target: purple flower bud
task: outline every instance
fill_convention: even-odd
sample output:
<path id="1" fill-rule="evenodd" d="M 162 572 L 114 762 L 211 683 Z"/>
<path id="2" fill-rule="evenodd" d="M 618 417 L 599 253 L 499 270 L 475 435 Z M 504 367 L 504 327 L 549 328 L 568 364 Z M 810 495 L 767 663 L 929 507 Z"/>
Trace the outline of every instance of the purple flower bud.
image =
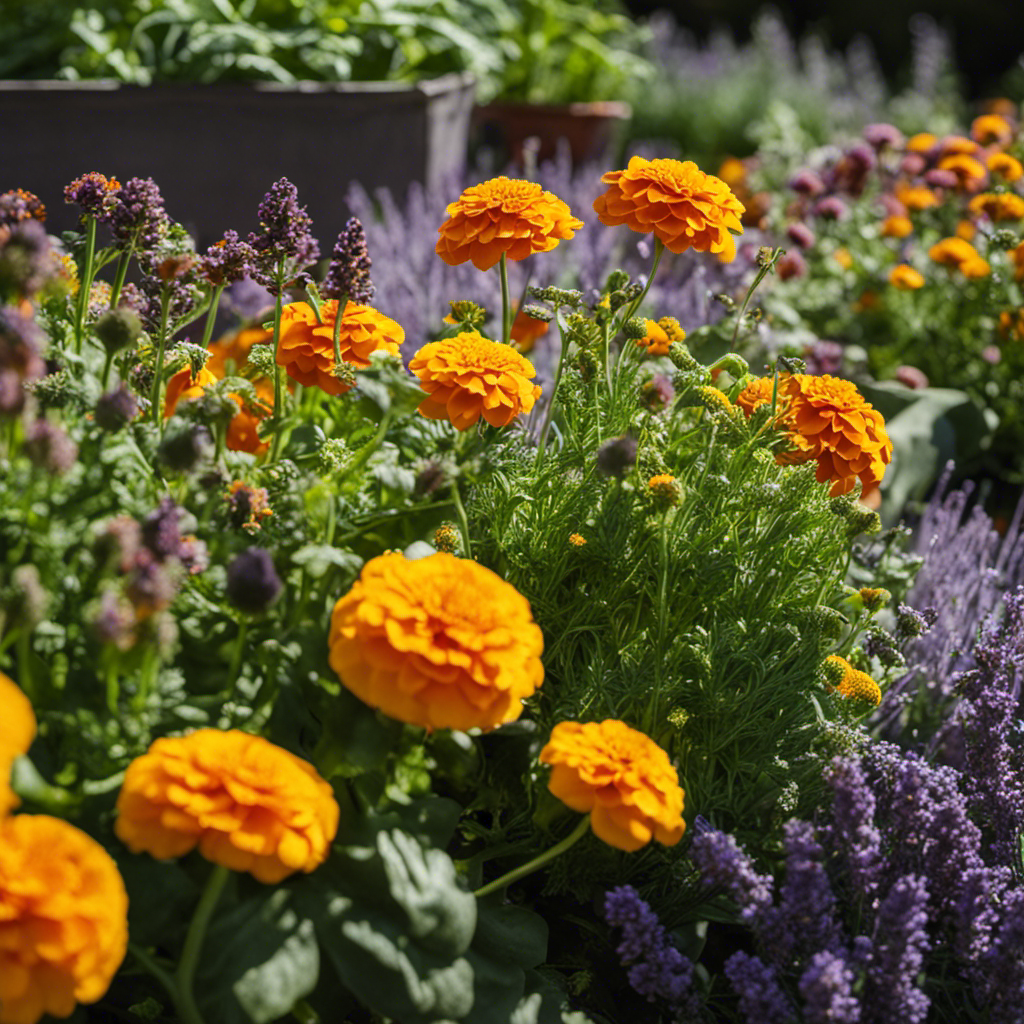
<path id="1" fill-rule="evenodd" d="M 933 187 L 952 189 L 956 187 L 958 183 L 957 175 L 953 171 L 938 168 L 934 168 L 927 171 L 924 176 L 926 183 Z"/>
<path id="2" fill-rule="evenodd" d="M 921 389 L 929 386 L 929 379 L 923 371 L 916 367 L 904 364 L 897 368 L 895 375 L 895 379 L 909 388 L 914 389 Z"/>
<path id="3" fill-rule="evenodd" d="M 6 238 L 0 245 L 0 294 L 14 294 L 22 296 L 30 296 L 38 292 L 53 275 L 54 262 L 49 238 L 43 225 L 38 220 L 27 219 L 4 232 Z"/>
<path id="4" fill-rule="evenodd" d="M 636 462 L 638 443 L 635 438 L 628 436 L 624 436 L 604 442 L 597 451 L 597 464 L 600 471 L 607 475 L 622 478 L 632 469 Z"/>
<path id="5" fill-rule="evenodd" d="M 323 296 L 339 300 L 343 297 L 356 304 L 367 304 L 372 300 L 375 289 L 370 277 L 372 262 L 367 250 L 365 231 L 358 218 L 352 217 L 348 221 L 333 250 L 331 263 L 321 290 Z"/>
<path id="6" fill-rule="evenodd" d="M 258 208 L 261 232 L 250 234 L 249 243 L 255 251 L 253 274 L 254 279 L 276 295 L 282 279 L 285 283 L 294 279 L 306 267 L 319 258 L 319 246 L 311 231 L 312 221 L 304 207 L 300 207 L 296 187 L 283 177 L 271 187 Z"/>
<path id="7" fill-rule="evenodd" d="M 906 217 L 908 212 L 905 204 L 890 193 L 885 193 L 880 197 L 884 212 L 886 217 Z"/>
<path id="8" fill-rule="evenodd" d="M 149 549 L 143 549 L 137 554 L 127 589 L 127 594 L 135 608 L 137 617 L 144 618 L 169 606 L 177 593 L 177 583 L 176 574 L 172 571 L 177 565 L 164 566 Z"/>
<path id="9" fill-rule="evenodd" d="M 230 230 L 224 233 L 223 239 L 213 244 L 199 261 L 199 273 L 214 286 L 222 286 L 240 281 L 251 272 L 255 253 L 252 247 L 247 241 L 241 240 L 236 231 Z"/>
<path id="10" fill-rule="evenodd" d="M 827 220 L 841 220 L 846 218 L 848 214 L 848 209 L 846 204 L 837 196 L 828 196 L 818 201 L 812 208 L 812 213 L 817 216 Z"/>
<path id="11" fill-rule="evenodd" d="M 880 151 L 887 147 L 894 149 L 902 148 L 905 142 L 905 138 L 902 132 L 893 125 L 886 123 L 874 123 L 866 126 L 863 131 L 863 137 L 875 150 Z"/>
<path id="12" fill-rule="evenodd" d="M 875 166 L 876 160 L 874 152 L 870 146 L 862 143 L 856 143 L 846 153 L 844 158 L 852 167 L 856 172 L 863 172 L 869 170 Z"/>
<path id="13" fill-rule="evenodd" d="M 825 186 L 819 174 L 808 168 L 802 168 L 795 173 L 789 182 L 789 188 L 797 193 L 810 197 L 818 196 L 824 191 Z"/>
<path id="14" fill-rule="evenodd" d="M 131 179 L 120 189 L 114 193 L 115 203 L 111 209 L 109 217 L 109 225 L 117 242 L 123 247 L 133 243 L 137 251 L 145 252 L 154 248 L 165 236 L 170 225 L 170 220 L 164 208 L 164 200 L 153 178 L 135 178 Z"/>
<path id="15" fill-rule="evenodd" d="M 919 153 L 913 152 L 905 155 L 901 161 L 900 168 L 903 173 L 909 176 L 913 177 L 922 173 L 927 165 L 925 157 Z"/>
<path id="16" fill-rule="evenodd" d="M 126 387 L 122 386 L 113 391 L 105 394 L 98 399 L 94 412 L 95 421 L 100 428 L 114 434 L 135 419 L 139 411 L 138 403 L 134 395 Z"/>
<path id="17" fill-rule="evenodd" d="M 670 378 L 663 374 L 658 374 L 644 383 L 641 389 L 641 403 L 651 412 L 660 412 L 670 405 L 676 395 Z"/>
<path id="18" fill-rule="evenodd" d="M 775 269 L 779 279 L 785 281 L 797 277 L 803 277 L 807 272 L 807 263 L 798 251 L 787 253 L 776 262 Z"/>
<path id="19" fill-rule="evenodd" d="M 789 239 L 802 248 L 810 248 L 816 242 L 816 237 L 811 228 L 802 222 L 794 222 L 787 226 L 786 234 Z"/>
<path id="20" fill-rule="evenodd" d="M 181 544 L 180 522 L 183 511 L 171 498 L 163 498 L 157 509 L 147 515 L 142 524 L 141 531 L 141 541 L 159 561 L 163 561 L 169 558 L 178 558 Z"/>
<path id="21" fill-rule="evenodd" d="M 283 588 L 283 583 L 276 572 L 270 552 L 261 548 L 250 548 L 237 556 L 227 568 L 227 595 L 230 601 L 243 612 L 254 614 L 264 611 L 271 607 L 279 597 Z"/>
<path id="22" fill-rule="evenodd" d="M 71 469 L 77 459 L 78 449 L 76 445 L 61 427 L 46 420 L 35 420 L 27 427 L 24 445 L 25 452 L 32 463 L 54 475 L 62 475 Z"/>
<path id="23" fill-rule="evenodd" d="M 120 190 L 120 183 L 114 178 L 109 179 L 97 172 L 90 172 L 71 182 L 64 190 L 65 203 L 81 206 L 83 214 L 93 217 L 102 222 L 107 222 L 116 203 L 115 193 Z"/>

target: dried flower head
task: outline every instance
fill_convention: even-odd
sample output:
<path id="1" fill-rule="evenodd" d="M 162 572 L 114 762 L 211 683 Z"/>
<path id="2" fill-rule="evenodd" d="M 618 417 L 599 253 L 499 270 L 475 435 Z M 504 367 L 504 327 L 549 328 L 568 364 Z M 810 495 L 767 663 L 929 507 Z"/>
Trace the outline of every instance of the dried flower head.
<path id="1" fill-rule="evenodd" d="M 15 758 L 26 753 L 36 734 L 36 720 L 31 704 L 21 689 L 7 676 L 0 671 L 0 819 L 19 802 L 9 788 L 10 769 Z"/>
<path id="2" fill-rule="evenodd" d="M 530 382 L 536 374 L 534 367 L 525 357 L 511 347 L 489 340 L 474 332 L 462 332 L 454 337 L 428 343 L 417 352 L 408 367 L 419 378 L 421 387 L 429 395 L 418 406 L 420 414 L 432 419 L 449 419 L 458 430 L 470 429 L 482 417 L 490 424 L 497 427 L 507 426 L 521 413 L 530 413 L 541 392 L 540 387 Z"/>
<path id="3" fill-rule="evenodd" d="M 258 736 L 232 730 L 202 729 L 183 737 L 159 739 L 128 767 L 118 800 L 115 833 L 134 852 L 147 852 L 159 859 L 179 858 L 197 847 L 206 859 L 236 871 L 248 872 L 261 882 L 273 884 L 298 871 L 311 872 L 325 860 L 338 827 L 339 809 L 330 787 L 311 764 Z"/>
<path id="4" fill-rule="evenodd" d="M 329 663 L 344 685 L 369 705 L 394 718 L 428 728 L 489 729 L 519 718 L 525 701 L 541 684 L 545 674 L 540 658 L 544 642 L 526 599 L 496 574 L 474 562 L 443 552 L 412 561 L 395 552 L 369 560 L 352 589 L 336 603 L 331 619 Z"/>
<path id="5" fill-rule="evenodd" d="M 467 188 L 456 201 L 447 207 L 448 218 L 441 226 L 435 251 L 445 263 L 454 266 L 470 261 L 479 270 L 491 269 L 504 254 L 510 261 L 520 261 L 535 253 L 550 251 L 583 227 L 583 222 L 573 216 L 566 203 L 536 183 L 501 176 Z"/>
<path id="6" fill-rule="evenodd" d="M 333 339 L 338 302 L 331 300 L 321 305 L 322 324 L 308 302 L 297 302 L 286 305 L 282 312 L 280 338 L 276 360 L 293 380 L 306 386 L 316 386 L 330 395 L 339 395 L 349 391 L 352 385 L 337 375 Z M 339 333 L 339 344 L 342 361 L 354 368 L 364 368 L 370 366 L 370 355 L 379 350 L 398 356 L 405 337 L 403 329 L 394 321 L 371 307 L 349 302 L 345 306 Z"/>
<path id="7" fill-rule="evenodd" d="M 730 232 L 743 233 L 741 218 L 745 208 L 723 180 L 700 171 L 694 162 L 669 159 L 648 160 L 634 155 L 624 170 L 608 172 L 600 179 L 610 188 L 593 203 L 602 223 L 610 226 L 625 225 L 642 234 L 652 232 L 671 252 L 680 253 L 690 248 L 718 254 L 723 263 L 735 257 L 735 240 Z"/>
<path id="8" fill-rule="evenodd" d="M 682 817 L 684 795 L 677 774 L 664 750 L 646 735 L 616 719 L 587 723 L 563 722 L 556 725 L 539 756 L 540 762 L 553 765 L 548 785 L 553 794 L 574 810 L 589 814 L 594 833 L 605 842 L 621 850 L 635 851 L 654 839 L 668 847 L 678 843 L 686 827 Z"/>
<path id="9" fill-rule="evenodd" d="M 127 892 L 113 859 L 96 841 L 72 825 L 50 816 L 21 814 L 0 821 L 0 919 L 4 941 L 0 945 L 0 1019 L 6 1024 L 33 1024 L 45 1015 L 68 1018 L 78 1003 L 94 1003 L 105 994 L 127 951 Z"/>

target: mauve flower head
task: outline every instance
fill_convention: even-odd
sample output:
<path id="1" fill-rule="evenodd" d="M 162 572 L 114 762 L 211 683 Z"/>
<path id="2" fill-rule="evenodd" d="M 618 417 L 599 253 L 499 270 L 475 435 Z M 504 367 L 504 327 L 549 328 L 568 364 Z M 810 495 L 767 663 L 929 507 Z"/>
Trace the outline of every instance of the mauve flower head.
<path id="1" fill-rule="evenodd" d="M 848 962 L 841 955 L 828 951 L 821 951 L 814 954 L 799 981 L 798 988 L 804 1002 L 802 1020 L 808 1024 L 858 1024 L 861 1020 L 861 1004 L 853 992 L 855 974 Z"/>
<path id="2" fill-rule="evenodd" d="M 28 218 L 2 233 L 7 236 L 0 243 L 0 294 L 35 295 L 54 274 L 54 263 L 50 241 L 42 222 Z"/>
<path id="3" fill-rule="evenodd" d="M 598 450 L 596 459 L 599 470 L 606 475 L 622 478 L 632 469 L 636 462 L 638 443 L 636 439 L 627 435 L 609 440 L 603 443 Z"/>
<path id="4" fill-rule="evenodd" d="M 847 150 L 844 159 L 861 171 L 865 171 L 874 167 L 876 163 L 876 158 L 873 150 L 869 145 L 861 143 L 856 143 Z"/>
<path id="5" fill-rule="evenodd" d="M 62 475 L 70 470 L 77 460 L 78 449 L 75 443 L 61 427 L 44 419 L 34 421 L 27 426 L 25 433 L 24 451 L 32 463 L 54 475 Z"/>
<path id="6" fill-rule="evenodd" d="M 876 150 L 881 150 L 887 147 L 894 149 L 902 148 L 905 142 L 905 135 L 892 124 L 881 122 L 866 125 L 862 133 L 866 142 Z"/>
<path id="7" fill-rule="evenodd" d="M 353 303 L 366 305 L 372 301 L 375 289 L 370 276 L 372 261 L 367 250 L 366 235 L 361 221 L 355 216 L 348 220 L 333 249 L 331 262 L 321 290 L 324 297 L 341 300 L 343 296 Z"/>
<path id="8" fill-rule="evenodd" d="M 845 202 L 837 196 L 828 196 L 815 203 L 811 210 L 812 214 L 827 220 L 842 220 L 848 216 L 848 208 Z"/>
<path id="9" fill-rule="evenodd" d="M 122 650 L 127 650 L 134 644 L 136 619 L 135 611 L 131 603 L 116 589 L 112 587 L 105 590 L 100 597 L 98 605 L 91 614 L 90 623 L 93 631 L 100 643 L 112 643 Z"/>
<path id="10" fill-rule="evenodd" d="M 26 220 L 33 219 L 40 221 L 45 221 L 46 217 L 45 205 L 32 193 L 19 188 L 0 194 L 0 227 L 8 227 Z"/>
<path id="11" fill-rule="evenodd" d="M 9 626 L 15 622 L 28 630 L 34 629 L 46 616 L 49 605 L 49 597 L 42 583 L 37 567 L 32 564 L 23 564 L 14 569 L 11 575 L 11 588 L 8 599 Z"/>
<path id="12" fill-rule="evenodd" d="M 916 367 L 906 364 L 902 364 L 897 369 L 895 373 L 895 379 L 909 388 L 914 389 L 922 389 L 929 386 L 929 379 L 923 371 Z"/>
<path id="13" fill-rule="evenodd" d="M 122 385 L 113 391 L 102 395 L 97 401 L 94 412 L 95 421 L 100 428 L 112 434 L 122 429 L 138 415 L 139 409 L 138 403 L 132 392 Z"/>
<path id="14" fill-rule="evenodd" d="M 135 177 L 127 181 L 114 195 L 116 201 L 111 209 L 108 222 L 115 239 L 120 246 L 133 244 L 137 252 L 146 252 L 156 247 L 167 233 L 170 223 L 159 188 L 153 179 Z"/>
<path id="15" fill-rule="evenodd" d="M 984 360 L 991 365 L 995 365 L 1001 362 L 1002 358 L 1002 351 L 997 345 L 987 345 L 982 350 L 981 355 Z"/>
<path id="16" fill-rule="evenodd" d="M 299 205 L 296 187 L 283 177 L 270 188 L 259 207 L 260 232 L 250 234 L 249 242 L 255 252 L 252 276 L 276 296 L 282 284 L 295 279 L 301 271 L 319 258 L 319 246 L 311 231 L 312 221 L 305 208 Z"/>
<path id="17" fill-rule="evenodd" d="M 880 201 L 886 217 L 906 217 L 908 213 L 907 209 L 904 203 L 896 197 L 890 193 L 886 192 L 880 196 Z"/>
<path id="18" fill-rule="evenodd" d="M 223 238 L 209 247 L 205 255 L 199 258 L 198 267 L 200 275 L 215 286 L 222 286 L 243 280 L 251 271 L 255 253 L 251 245 L 238 237 L 237 232 L 230 230 L 225 232 Z"/>
<path id="19" fill-rule="evenodd" d="M 802 222 L 797 221 L 792 223 L 787 226 L 786 231 L 787 238 L 802 248 L 810 248 L 816 242 L 816 237 L 813 231 L 809 226 Z"/>
<path id="20" fill-rule="evenodd" d="M 161 561 L 147 548 L 143 548 L 137 554 L 127 587 L 127 594 L 139 616 L 143 617 L 168 607 L 174 599 L 178 588 L 178 574 L 174 570 L 179 568 L 176 561 L 165 564 Z"/>
<path id="21" fill-rule="evenodd" d="M 839 374 L 842 370 L 844 354 L 843 346 L 837 342 L 824 339 L 820 339 L 804 351 L 804 355 L 806 362 L 806 372 L 813 375 L 834 374 Z"/>
<path id="22" fill-rule="evenodd" d="M 120 573 L 124 574 L 130 571 L 142 546 L 141 526 L 132 516 L 122 515 L 105 522 L 97 533 L 95 551 L 97 562 L 103 565 L 113 562 Z"/>
<path id="23" fill-rule="evenodd" d="M 100 223 L 109 221 L 111 214 L 117 203 L 116 193 L 120 190 L 120 183 L 114 178 L 109 179 L 104 175 L 97 172 L 90 172 L 70 182 L 64 189 L 65 203 L 79 205 L 83 214 L 96 218 Z"/>
<path id="24" fill-rule="evenodd" d="M 275 569 L 270 551 L 260 548 L 250 548 L 237 556 L 228 567 L 226 589 L 229 600 L 243 612 L 254 614 L 264 611 L 271 607 L 280 596 L 284 586 Z"/>
<path id="25" fill-rule="evenodd" d="M 232 313 L 244 322 L 263 322 L 273 315 L 274 297 L 269 291 L 250 277 L 244 277 L 228 286 L 222 297 L 222 304 L 225 310 Z"/>
<path id="26" fill-rule="evenodd" d="M 663 374 L 657 374 L 641 386 L 641 404 L 651 412 L 661 412 L 670 405 L 675 396 L 674 388 L 669 377 Z"/>
<path id="27" fill-rule="evenodd" d="M 807 273 L 807 263 L 798 250 L 784 254 L 775 264 L 775 271 L 779 278 L 784 281 L 803 276 Z"/>
<path id="28" fill-rule="evenodd" d="M 820 195 L 825 189 L 824 182 L 818 173 L 808 168 L 802 168 L 793 175 L 788 184 L 790 189 L 802 195 L 813 197 Z"/>
<path id="29" fill-rule="evenodd" d="M 900 168 L 903 173 L 911 177 L 917 176 L 923 172 L 927 166 L 927 162 L 924 156 L 919 153 L 913 152 L 905 155 L 902 159 L 900 164 Z"/>
<path id="30" fill-rule="evenodd" d="M 956 187 L 958 183 L 957 175 L 953 171 L 939 168 L 934 168 L 927 171 L 924 176 L 925 181 L 929 186 L 940 188 L 952 189 Z"/>
<path id="31" fill-rule="evenodd" d="M 164 465 L 175 472 L 188 473 L 193 471 L 214 451 L 214 443 L 209 429 L 205 424 L 188 422 L 174 425 L 167 430 L 157 449 L 157 457 Z"/>
<path id="32" fill-rule="evenodd" d="M 781 987 L 774 969 L 757 957 L 740 951 L 731 955 L 724 965 L 724 972 L 739 999 L 739 1006 L 747 1024 L 789 1024 L 794 1018 L 793 1009 Z"/>

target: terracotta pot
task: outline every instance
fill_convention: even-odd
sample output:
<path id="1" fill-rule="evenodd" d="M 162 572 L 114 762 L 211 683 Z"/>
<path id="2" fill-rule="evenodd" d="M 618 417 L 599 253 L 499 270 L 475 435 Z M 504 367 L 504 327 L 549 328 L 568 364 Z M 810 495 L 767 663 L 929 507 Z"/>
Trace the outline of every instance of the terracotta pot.
<path id="1" fill-rule="evenodd" d="M 536 137 L 540 143 L 536 158 L 540 162 L 556 156 L 559 140 L 566 139 L 574 164 L 590 161 L 606 161 L 612 159 L 618 131 L 631 116 L 631 107 L 617 100 L 562 105 L 547 105 L 523 103 L 493 103 L 476 108 L 473 122 L 482 135 L 485 144 L 498 144 L 503 148 L 509 159 L 521 167 L 523 163 L 523 144 L 528 138 Z"/>
<path id="2" fill-rule="evenodd" d="M 0 81 L 0 119 L 13 130 L 18 145 L 6 145 L 0 168 L 0 192 L 18 186 L 38 194 L 48 208 L 47 226 L 53 233 L 76 225 L 75 211 L 63 202 L 63 185 L 93 169 L 123 181 L 134 176 L 153 177 L 163 192 L 169 214 L 189 227 L 200 240 L 212 241 L 230 227 L 242 234 L 256 229 L 258 203 L 273 182 L 285 176 L 298 186 L 299 197 L 313 218 L 315 233 L 328 253 L 349 214 L 344 199 L 350 181 L 358 181 L 371 191 L 384 186 L 401 198 L 413 180 L 437 186 L 463 174 L 475 85 L 473 76 L 455 74 L 411 85 L 392 83 L 302 83 L 293 87 L 274 84 L 126 86 L 116 82 Z"/>

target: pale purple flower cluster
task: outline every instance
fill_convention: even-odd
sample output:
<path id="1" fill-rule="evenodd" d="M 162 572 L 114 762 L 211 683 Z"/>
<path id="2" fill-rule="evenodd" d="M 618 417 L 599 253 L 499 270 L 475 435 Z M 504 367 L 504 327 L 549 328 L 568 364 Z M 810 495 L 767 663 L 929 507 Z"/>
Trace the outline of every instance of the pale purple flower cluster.
<path id="1" fill-rule="evenodd" d="M 116 179 L 109 179 L 104 175 L 97 172 L 89 172 L 73 181 L 64 188 L 65 203 L 79 205 L 83 214 L 95 218 L 102 223 L 108 222 L 113 208 L 117 205 L 116 193 L 120 187 Z"/>
<path id="2" fill-rule="evenodd" d="M 60 426 L 45 419 L 38 419 L 28 424 L 25 431 L 24 450 L 32 463 L 53 475 L 59 476 L 68 472 L 76 462 L 78 454 L 78 446 Z"/>
<path id="3" fill-rule="evenodd" d="M 661 1000 L 668 1004 L 676 1014 L 691 1017 L 697 1012 L 698 1002 L 692 988 L 693 964 L 674 947 L 656 914 L 631 885 L 624 885 L 608 892 L 605 897 L 604 916 L 610 926 L 623 930 L 617 950 L 621 963 L 628 968 L 628 976 L 632 988 L 651 1002 Z"/>
<path id="4" fill-rule="evenodd" d="M 54 263 L 50 241 L 43 224 L 36 219 L 25 219 L 4 232 L 5 237 L 0 236 L 0 294 L 33 295 L 54 275 Z"/>
<path id="5" fill-rule="evenodd" d="M 780 985 L 775 969 L 756 956 L 739 951 L 730 956 L 724 966 L 724 973 L 739 998 L 739 1008 L 748 1024 L 786 1024 L 793 1020 L 793 1011 L 791 1003 Z"/>
<path id="6" fill-rule="evenodd" d="M 29 219 L 45 220 L 45 208 L 42 202 L 34 194 L 21 189 L 16 189 L 0 193 L 0 227 L 9 227 Z"/>
<path id="7" fill-rule="evenodd" d="M 113 193 L 115 201 L 110 209 L 107 221 L 118 245 L 125 247 L 131 245 L 139 252 L 145 252 L 154 248 L 165 236 L 170 225 L 170 220 L 164 207 L 164 201 L 158 186 L 152 178 L 141 178 L 136 177 L 128 180 L 120 189 Z"/>
<path id="8" fill-rule="evenodd" d="M 855 972 L 848 961 L 837 953 L 824 950 L 814 954 L 798 983 L 798 989 L 803 1001 L 803 1020 L 808 1024 L 858 1024 L 861 1020 L 861 1007 L 859 999 L 854 995 Z"/>
<path id="9" fill-rule="evenodd" d="M 361 221 L 355 216 L 348 220 L 333 249 L 331 262 L 321 289 L 322 294 L 327 298 L 340 300 L 344 297 L 355 304 L 368 305 L 373 299 L 375 288 L 370 276 L 372 261 L 367 248 L 366 234 Z"/>
<path id="10" fill-rule="evenodd" d="M 249 243 L 254 251 L 252 277 L 274 294 L 278 294 L 282 286 L 296 279 L 300 273 L 319 258 L 320 252 L 318 242 L 311 233 L 312 221 L 305 208 L 299 205 L 297 187 L 284 177 L 273 184 L 261 203 L 258 212 L 260 231 L 249 235 Z"/>
<path id="11" fill-rule="evenodd" d="M 249 243 L 241 239 L 235 230 L 227 230 L 220 241 L 213 244 L 199 260 L 199 271 L 202 277 L 215 286 L 223 286 L 241 281 L 251 273 L 255 252 Z"/>
<path id="12" fill-rule="evenodd" d="M 733 836 L 719 830 L 709 829 L 698 832 L 690 848 L 690 856 L 709 888 L 723 890 L 732 898 L 739 908 L 739 917 L 748 925 L 759 924 L 771 907 L 774 894 L 774 883 L 772 877 L 757 872 L 750 857 L 741 849 Z"/>
<path id="13" fill-rule="evenodd" d="M 183 537 L 181 531 L 181 521 L 185 511 L 170 498 L 164 498 L 156 509 L 145 517 L 141 526 L 141 543 L 160 561 L 178 559 L 190 573 L 197 573 L 206 568 L 208 561 L 205 545 L 191 536 Z"/>
<path id="14" fill-rule="evenodd" d="M 13 307 L 0 307 L 0 415 L 16 415 L 24 408 L 26 395 L 23 385 L 24 381 L 42 377 L 46 369 L 40 351 L 43 340 L 42 332 L 35 322 Z"/>

